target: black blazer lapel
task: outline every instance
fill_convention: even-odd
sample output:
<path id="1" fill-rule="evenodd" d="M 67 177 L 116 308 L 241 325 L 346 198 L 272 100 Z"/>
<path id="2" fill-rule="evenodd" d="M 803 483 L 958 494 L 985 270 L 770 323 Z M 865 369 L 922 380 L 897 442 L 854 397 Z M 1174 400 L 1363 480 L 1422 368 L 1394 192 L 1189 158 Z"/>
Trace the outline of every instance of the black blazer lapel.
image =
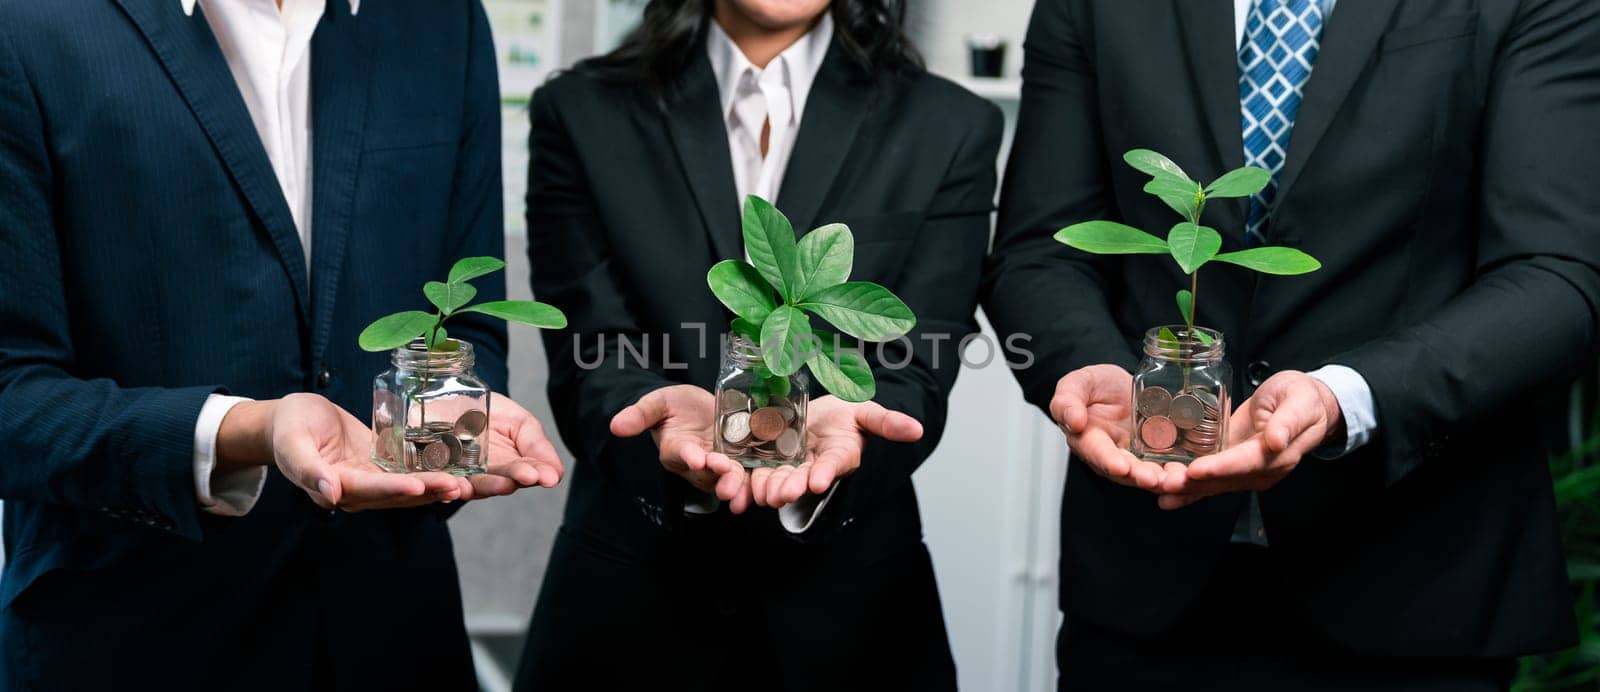
<path id="1" fill-rule="evenodd" d="M 312 68 L 311 101 L 313 176 L 312 218 L 313 352 L 319 359 L 327 347 L 350 227 L 362 147 L 371 68 L 361 40 L 360 19 L 343 10 L 343 2 L 329 6 L 313 37 L 311 49 Z"/>
<path id="2" fill-rule="evenodd" d="M 737 196 L 726 125 L 718 88 L 709 58 L 700 50 L 686 70 L 679 90 L 671 96 L 662 114 L 681 167 L 693 191 L 699 211 L 718 259 L 736 259 L 744 256 L 739 220 L 740 201 Z"/>
<path id="3" fill-rule="evenodd" d="M 1187 53 L 1192 87 L 1201 106 L 1203 120 L 1213 142 L 1214 171 L 1190 171 L 1191 175 L 1203 178 L 1216 176 L 1244 165 L 1242 134 L 1242 112 L 1239 87 L 1238 54 L 1233 4 L 1230 0 L 1173 0 L 1179 14 L 1179 23 L 1182 28 L 1182 42 Z M 1228 216 L 1219 224 L 1221 233 L 1242 241 L 1247 208 L 1245 198 L 1210 202 L 1208 208 L 1221 208 Z"/>
<path id="4" fill-rule="evenodd" d="M 307 271 L 299 236 L 273 170 L 236 83 L 200 9 L 192 16 L 184 15 L 179 2 L 168 0 L 116 0 L 144 35 L 232 175 L 233 180 L 269 234 L 292 285 L 302 320 L 309 314 Z"/>
<path id="5" fill-rule="evenodd" d="M 1399 0 L 1363 0 L 1336 4 L 1324 27 L 1317 59 L 1307 83 L 1291 137 L 1281 177 L 1277 203 L 1281 204 L 1298 178 L 1359 76 L 1365 69 Z"/>
<path id="6" fill-rule="evenodd" d="M 838 43 L 834 42 L 826 56 L 809 95 L 792 155 L 787 167 L 776 204 L 793 223 L 798 233 L 803 234 L 816 225 L 818 212 L 841 169 L 866 115 L 873 107 L 876 94 L 871 79 L 842 53 Z"/>

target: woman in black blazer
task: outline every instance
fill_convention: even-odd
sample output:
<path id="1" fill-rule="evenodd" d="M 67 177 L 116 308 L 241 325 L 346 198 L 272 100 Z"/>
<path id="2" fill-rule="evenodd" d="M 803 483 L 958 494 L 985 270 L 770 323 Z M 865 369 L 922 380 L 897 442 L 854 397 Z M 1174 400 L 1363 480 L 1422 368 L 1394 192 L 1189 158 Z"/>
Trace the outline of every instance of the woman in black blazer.
<path id="1" fill-rule="evenodd" d="M 528 224 L 535 293 L 567 310 L 571 328 L 544 335 L 552 373 L 548 388 L 562 436 L 577 458 L 566 513 L 533 617 L 518 681 L 519 689 L 953 690 L 955 673 L 910 475 L 940 438 L 962 338 L 977 331 L 974 312 L 989 232 L 1002 119 L 995 106 L 924 70 L 903 32 L 904 3 L 894 0 L 651 0 L 641 26 L 621 48 L 558 76 L 533 94 Z M 740 233 L 740 193 L 771 195 L 799 232 L 831 222 L 848 223 L 856 238 L 853 278 L 887 285 L 917 313 L 919 323 L 908 339 L 865 350 L 879 383 L 874 404 L 851 405 L 813 390 L 811 425 L 847 431 L 860 462 L 751 476 L 723 457 L 705 454 L 721 338 L 731 317 L 710 293 L 704 275 L 716 261 L 745 256 Z"/>

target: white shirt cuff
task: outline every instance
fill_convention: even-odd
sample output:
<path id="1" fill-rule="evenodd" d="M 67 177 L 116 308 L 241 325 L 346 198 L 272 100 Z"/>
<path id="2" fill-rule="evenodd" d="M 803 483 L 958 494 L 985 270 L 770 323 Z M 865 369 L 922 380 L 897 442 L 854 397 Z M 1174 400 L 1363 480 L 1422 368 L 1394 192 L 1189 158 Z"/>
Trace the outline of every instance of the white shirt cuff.
<path id="1" fill-rule="evenodd" d="M 689 515 L 706 515 L 714 513 L 720 508 L 721 502 L 715 495 L 702 492 L 691 485 L 685 493 L 683 512 Z"/>
<path id="2" fill-rule="evenodd" d="M 214 515 L 238 517 L 245 515 L 251 510 L 261 495 L 267 475 L 267 466 L 258 466 L 220 475 L 214 475 L 216 459 L 216 440 L 224 417 L 237 404 L 251 400 L 247 398 L 210 394 L 203 406 L 196 422 L 193 463 L 196 498 L 203 510 Z"/>
<path id="3" fill-rule="evenodd" d="M 786 531 L 795 535 L 802 534 L 808 530 L 833 496 L 839 484 L 835 481 L 826 494 L 821 496 L 807 494 L 795 502 L 779 508 L 778 513 L 780 523 Z"/>
<path id="4" fill-rule="evenodd" d="M 1353 369 L 1342 365 L 1330 364 L 1308 373 L 1312 377 L 1324 383 L 1333 393 L 1341 408 L 1345 430 L 1345 443 L 1342 448 L 1335 445 L 1325 445 L 1313 451 L 1313 455 L 1325 459 L 1336 459 L 1352 452 L 1369 442 L 1377 430 L 1375 403 L 1370 386 L 1363 376 Z"/>

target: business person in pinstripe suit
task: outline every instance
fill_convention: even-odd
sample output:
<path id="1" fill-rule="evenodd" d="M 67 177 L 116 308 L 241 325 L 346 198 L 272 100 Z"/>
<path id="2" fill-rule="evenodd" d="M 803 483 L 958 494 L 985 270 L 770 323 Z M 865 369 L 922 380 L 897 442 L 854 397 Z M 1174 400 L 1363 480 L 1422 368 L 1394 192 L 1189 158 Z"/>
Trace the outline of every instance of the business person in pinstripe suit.
<path id="1" fill-rule="evenodd" d="M 533 417 L 502 396 L 492 406 L 518 454 L 469 482 L 442 474 L 385 476 L 367 461 L 370 378 L 386 366 L 386 356 L 357 350 L 357 330 L 379 315 L 417 305 L 421 282 L 442 276 L 458 256 L 503 255 L 498 94 L 491 38 L 479 1 L 360 3 L 354 0 L 0 0 L 0 432 L 0 482 L 7 563 L 0 584 L 0 689 L 471 689 L 473 677 L 448 533 L 449 502 L 558 481 L 560 465 Z M 477 371 L 498 389 L 506 384 L 504 327 L 463 318 L 451 330 L 476 345 Z M 357 514 L 327 511 L 334 506 L 352 510 L 431 505 Z M 485 284 L 480 297 L 499 298 L 505 287 Z"/>

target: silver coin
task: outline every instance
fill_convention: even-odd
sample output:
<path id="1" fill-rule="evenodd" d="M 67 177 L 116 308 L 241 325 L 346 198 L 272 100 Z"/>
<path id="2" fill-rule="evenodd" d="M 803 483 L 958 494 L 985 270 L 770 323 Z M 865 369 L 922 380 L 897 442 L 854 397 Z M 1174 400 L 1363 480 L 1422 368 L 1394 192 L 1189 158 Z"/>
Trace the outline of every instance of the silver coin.
<path id="1" fill-rule="evenodd" d="M 438 471 L 444 468 L 449 463 L 451 456 L 450 450 L 444 443 L 435 442 L 427 445 L 420 450 L 417 455 L 419 468 L 426 471 Z"/>
<path id="2" fill-rule="evenodd" d="M 1172 394 L 1167 389 L 1157 386 L 1150 386 L 1142 389 L 1137 396 L 1137 406 L 1139 413 L 1147 417 L 1162 416 L 1167 414 L 1173 398 Z"/>
<path id="3" fill-rule="evenodd" d="M 777 407 L 780 413 L 787 424 L 792 424 L 796 421 L 798 414 L 796 410 L 789 405 L 781 405 Z"/>
<path id="4" fill-rule="evenodd" d="M 449 452 L 448 466 L 455 466 L 459 464 L 463 455 L 463 444 L 460 439 L 452 433 L 442 433 L 439 438 L 439 442 L 445 446 Z"/>
<path id="5" fill-rule="evenodd" d="M 488 415 L 482 410 L 473 409 L 465 412 L 458 417 L 452 427 L 452 433 L 462 440 L 475 439 L 487 429 L 488 423 Z"/>
<path id="6" fill-rule="evenodd" d="M 1207 389 L 1199 387 L 1192 387 L 1183 392 L 1198 398 L 1207 410 L 1216 411 L 1220 410 L 1220 402 L 1217 396 Z"/>
<path id="7" fill-rule="evenodd" d="M 1183 394 L 1173 398 L 1170 407 L 1170 417 L 1172 421 L 1178 428 L 1187 430 L 1193 428 L 1204 419 L 1204 408 L 1202 402 L 1197 398 L 1189 394 Z"/>
<path id="8" fill-rule="evenodd" d="M 471 443 L 466 443 L 463 448 L 462 465 L 471 468 L 483 468 L 483 450 L 480 444 L 473 442 Z"/>
<path id="9" fill-rule="evenodd" d="M 744 411 L 748 411 L 751 401 L 749 395 L 739 390 L 733 389 L 725 389 L 718 394 L 720 413 L 728 413 Z"/>
<path id="10" fill-rule="evenodd" d="M 790 427 L 784 431 L 777 439 L 775 445 L 778 455 L 786 459 L 793 459 L 797 458 L 801 451 L 802 443 L 802 438 L 799 432 Z"/>
<path id="11" fill-rule="evenodd" d="M 743 411 L 736 411 L 725 416 L 722 423 L 721 431 L 722 439 L 726 442 L 733 445 L 743 445 L 750 437 L 750 414 Z"/>

